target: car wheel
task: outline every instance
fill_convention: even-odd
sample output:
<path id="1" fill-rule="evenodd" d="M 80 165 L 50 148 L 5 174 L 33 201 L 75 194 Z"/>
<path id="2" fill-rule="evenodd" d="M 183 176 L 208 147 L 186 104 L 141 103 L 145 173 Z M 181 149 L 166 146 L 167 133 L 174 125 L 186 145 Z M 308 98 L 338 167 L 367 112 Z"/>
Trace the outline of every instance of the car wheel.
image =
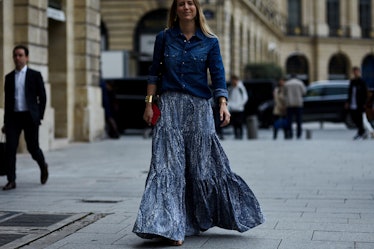
<path id="1" fill-rule="evenodd" d="M 352 129 L 356 128 L 356 126 L 353 121 L 350 115 L 348 113 L 346 116 L 345 114 L 345 118 L 344 122 L 346 126 L 348 129 Z"/>

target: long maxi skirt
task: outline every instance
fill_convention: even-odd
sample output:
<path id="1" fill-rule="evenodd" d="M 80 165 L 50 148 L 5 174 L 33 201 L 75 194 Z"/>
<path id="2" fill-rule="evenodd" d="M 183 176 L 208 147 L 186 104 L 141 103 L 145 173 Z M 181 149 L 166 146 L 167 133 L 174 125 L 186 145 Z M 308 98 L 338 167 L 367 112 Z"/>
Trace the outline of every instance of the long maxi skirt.
<path id="1" fill-rule="evenodd" d="M 162 237 L 174 240 L 184 240 L 185 236 L 195 235 L 214 226 L 244 232 L 264 222 L 264 218 L 257 199 L 243 179 L 231 171 L 228 159 L 215 132 L 214 121 L 210 101 L 186 94 L 175 92 L 167 92 L 162 95 L 160 101 L 161 116 L 153 131 L 152 152 L 150 167 L 143 196 L 133 230 L 138 236 L 149 239 Z"/>

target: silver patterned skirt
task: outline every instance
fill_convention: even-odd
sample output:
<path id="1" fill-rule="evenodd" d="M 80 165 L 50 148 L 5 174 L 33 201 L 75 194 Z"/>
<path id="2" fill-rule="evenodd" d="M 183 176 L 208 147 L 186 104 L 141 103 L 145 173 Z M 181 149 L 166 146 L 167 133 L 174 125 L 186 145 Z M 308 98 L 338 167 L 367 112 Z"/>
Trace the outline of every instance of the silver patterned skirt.
<path id="1" fill-rule="evenodd" d="M 210 101 L 186 94 L 175 92 L 167 92 L 162 95 L 159 102 L 161 112 L 161 116 L 153 131 L 152 152 L 150 167 L 143 196 L 133 230 L 138 236 L 148 239 L 162 237 L 174 240 L 184 240 L 185 236 L 195 235 L 214 226 L 244 232 L 264 222 L 264 218 L 257 200 L 255 196 L 243 179 L 231 171 L 228 159 L 215 132 L 213 115 Z"/>

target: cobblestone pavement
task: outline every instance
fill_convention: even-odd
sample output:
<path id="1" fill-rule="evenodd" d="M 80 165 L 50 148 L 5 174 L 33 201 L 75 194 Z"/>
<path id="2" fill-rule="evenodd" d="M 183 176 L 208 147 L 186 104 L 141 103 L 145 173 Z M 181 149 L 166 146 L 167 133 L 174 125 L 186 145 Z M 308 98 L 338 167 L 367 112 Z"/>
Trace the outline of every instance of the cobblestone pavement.
<path id="1" fill-rule="evenodd" d="M 226 134 L 222 144 L 230 160 L 232 170 L 246 180 L 258 198 L 266 217 L 266 222 L 262 225 L 242 234 L 237 232 L 214 228 L 194 237 L 188 237 L 181 248 L 248 249 L 374 249 L 374 199 L 373 148 L 374 140 L 352 141 L 355 130 L 347 130 L 343 126 L 326 124 L 321 130 L 318 124 L 308 124 L 303 127 L 311 131 L 311 139 L 283 140 L 281 135 L 277 141 L 272 140 L 271 130 L 260 130 L 256 140 L 234 140 L 230 132 Z M 105 140 L 88 144 L 81 143 L 71 144 L 67 147 L 44 153 L 50 166 L 50 177 L 47 184 L 43 186 L 39 182 L 39 169 L 28 154 L 18 155 L 17 186 L 15 190 L 0 192 L 0 248 L 94 249 L 145 248 L 165 248 L 162 244 L 155 241 L 142 240 L 131 232 L 143 189 L 149 164 L 152 140 L 143 138 L 141 134 L 126 134 L 118 140 Z M 5 177 L 1 177 L 1 185 L 6 183 Z"/>

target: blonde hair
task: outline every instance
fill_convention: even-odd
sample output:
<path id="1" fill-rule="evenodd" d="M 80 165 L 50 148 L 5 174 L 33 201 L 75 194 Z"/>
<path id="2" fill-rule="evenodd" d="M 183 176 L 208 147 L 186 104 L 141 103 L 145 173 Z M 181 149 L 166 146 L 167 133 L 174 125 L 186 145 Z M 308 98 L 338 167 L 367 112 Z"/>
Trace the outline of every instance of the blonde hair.
<path id="1" fill-rule="evenodd" d="M 205 36 L 210 37 L 216 37 L 216 36 L 212 31 L 206 21 L 203 11 L 199 2 L 199 0 L 193 0 L 195 7 L 196 5 L 197 14 L 195 24 L 201 29 Z M 172 28 L 178 25 L 179 18 L 178 17 L 176 12 L 177 6 L 177 0 L 173 0 L 173 2 L 169 11 L 167 26 L 167 28 Z"/>

